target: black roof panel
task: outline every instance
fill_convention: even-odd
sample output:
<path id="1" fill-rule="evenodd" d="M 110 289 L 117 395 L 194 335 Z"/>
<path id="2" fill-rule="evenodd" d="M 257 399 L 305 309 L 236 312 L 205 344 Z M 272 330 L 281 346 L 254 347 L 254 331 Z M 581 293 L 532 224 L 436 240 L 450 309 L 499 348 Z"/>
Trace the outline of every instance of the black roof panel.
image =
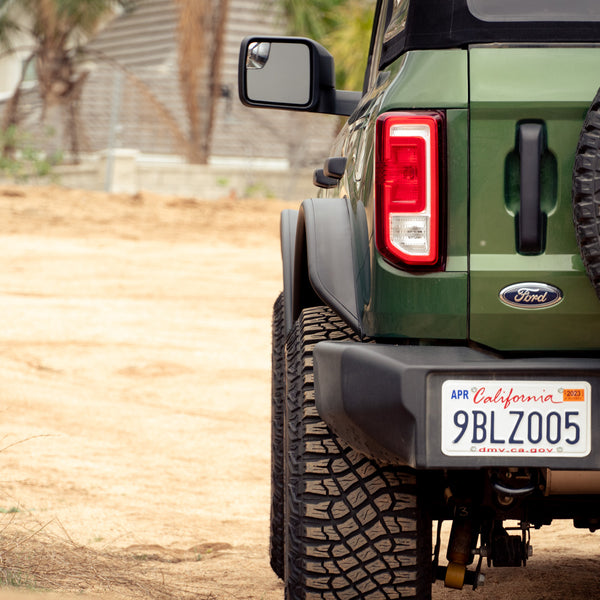
<path id="1" fill-rule="evenodd" d="M 555 18 L 563 19 L 572 14 L 573 21 L 551 20 L 548 11 L 540 9 L 540 21 L 529 20 L 535 18 L 533 12 L 536 3 L 547 8 L 547 0 L 527 0 L 517 4 L 513 1 L 506 4 L 495 0 L 411 0 L 404 30 L 384 45 L 382 60 L 382 67 L 390 63 L 405 50 L 467 47 L 471 44 L 484 43 L 600 43 L 600 0 L 551 1 L 556 7 Z M 480 9 L 487 6 L 487 18 L 484 10 L 475 11 L 482 18 L 477 18 L 469 9 L 469 4 Z M 524 20 L 517 20 L 520 5 Z M 580 9 L 584 15 L 589 8 L 589 19 L 580 15 Z M 502 10 L 507 10 L 505 19 L 501 20 Z M 511 5 L 515 10 L 510 12 Z"/>

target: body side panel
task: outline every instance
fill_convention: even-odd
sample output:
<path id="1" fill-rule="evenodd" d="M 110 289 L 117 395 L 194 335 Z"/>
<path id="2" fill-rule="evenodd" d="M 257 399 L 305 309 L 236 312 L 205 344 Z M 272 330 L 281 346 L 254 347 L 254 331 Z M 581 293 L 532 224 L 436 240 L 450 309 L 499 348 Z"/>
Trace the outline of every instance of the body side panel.
<path id="1" fill-rule="evenodd" d="M 468 186 L 468 113 L 467 52 L 460 50 L 438 51 L 409 52 L 380 74 L 379 83 L 364 99 L 341 135 L 347 141 L 339 149 L 348 159 L 346 174 L 336 193 L 349 198 L 351 208 L 355 213 L 359 204 L 364 206 L 369 234 L 370 255 L 368 269 L 370 285 L 360 307 L 364 334 L 375 337 L 467 339 L 467 208 Z M 374 246 L 374 159 L 373 154 L 375 121 L 381 113 L 393 111 L 428 110 L 445 109 L 447 126 L 445 143 L 447 148 L 443 186 L 444 190 L 442 213 L 446 215 L 444 229 L 446 271 L 432 273 L 403 271 L 390 265 L 379 255 Z"/>

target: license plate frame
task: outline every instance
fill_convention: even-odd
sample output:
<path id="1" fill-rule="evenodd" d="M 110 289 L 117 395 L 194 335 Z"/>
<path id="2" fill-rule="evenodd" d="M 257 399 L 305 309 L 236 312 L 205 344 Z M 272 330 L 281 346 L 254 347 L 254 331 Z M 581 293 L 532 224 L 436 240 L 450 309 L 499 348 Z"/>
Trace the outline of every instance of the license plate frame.
<path id="1" fill-rule="evenodd" d="M 484 457 L 541 458 L 550 459 L 587 457 L 591 452 L 592 386 L 588 381 L 558 380 L 473 379 L 446 379 L 441 384 L 441 450 L 444 455 L 454 457 Z"/>

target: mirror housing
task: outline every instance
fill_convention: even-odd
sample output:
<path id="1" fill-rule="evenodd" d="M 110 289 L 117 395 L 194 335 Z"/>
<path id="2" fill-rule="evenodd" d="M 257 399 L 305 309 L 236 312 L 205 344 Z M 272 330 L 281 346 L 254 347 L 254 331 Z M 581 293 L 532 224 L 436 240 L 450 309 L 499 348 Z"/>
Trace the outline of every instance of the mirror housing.
<path id="1" fill-rule="evenodd" d="M 244 39 L 241 45 L 239 59 L 239 98 L 245 106 L 273 108 L 349 116 L 353 112 L 362 96 L 361 92 L 349 92 L 335 90 L 335 74 L 333 57 L 324 47 L 310 39 L 298 37 L 264 36 L 251 36 Z"/>

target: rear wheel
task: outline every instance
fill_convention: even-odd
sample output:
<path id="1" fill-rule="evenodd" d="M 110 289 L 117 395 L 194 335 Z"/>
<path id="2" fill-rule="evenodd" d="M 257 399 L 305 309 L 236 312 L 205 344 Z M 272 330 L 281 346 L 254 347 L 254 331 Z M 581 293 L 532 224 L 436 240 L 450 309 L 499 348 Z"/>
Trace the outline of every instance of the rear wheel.
<path id="1" fill-rule="evenodd" d="M 286 600 L 325 598 L 333 600 L 404 598 L 429 599 L 431 592 L 431 519 L 425 507 L 415 471 L 380 465 L 353 450 L 333 434 L 317 414 L 314 400 L 313 347 L 321 340 L 347 340 L 353 337 L 352 331 L 329 308 L 306 309 L 292 331 L 286 347 L 287 383 L 285 445 L 285 493 Z"/>
<path id="2" fill-rule="evenodd" d="M 272 375 L 271 398 L 272 407 L 271 422 L 271 502 L 270 525 L 270 563 L 273 570 L 279 578 L 284 579 L 284 555 L 283 506 L 284 498 L 283 489 L 284 477 L 283 454 L 283 432 L 285 392 L 285 332 L 283 295 L 281 293 L 274 304 L 272 326 Z"/>

